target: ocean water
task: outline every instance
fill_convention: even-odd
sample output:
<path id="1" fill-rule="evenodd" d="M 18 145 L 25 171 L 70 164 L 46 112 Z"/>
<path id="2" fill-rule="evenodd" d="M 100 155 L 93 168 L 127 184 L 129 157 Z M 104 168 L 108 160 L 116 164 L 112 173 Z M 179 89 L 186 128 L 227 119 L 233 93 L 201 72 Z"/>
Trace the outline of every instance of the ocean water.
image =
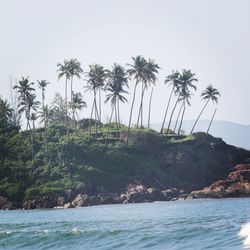
<path id="1" fill-rule="evenodd" d="M 139 204 L 115 205 L 110 205 L 71 209 L 59 209 L 24 211 L 0 211 L 0 249 L 30 249 L 34 250 L 45 249 L 98 249 L 104 250 L 109 249 L 165 249 L 169 250 L 176 249 L 187 250 L 202 249 L 228 250 L 237 249 L 250 249 L 250 199 L 243 199 L 197 200 L 170 202 L 162 202 Z"/>

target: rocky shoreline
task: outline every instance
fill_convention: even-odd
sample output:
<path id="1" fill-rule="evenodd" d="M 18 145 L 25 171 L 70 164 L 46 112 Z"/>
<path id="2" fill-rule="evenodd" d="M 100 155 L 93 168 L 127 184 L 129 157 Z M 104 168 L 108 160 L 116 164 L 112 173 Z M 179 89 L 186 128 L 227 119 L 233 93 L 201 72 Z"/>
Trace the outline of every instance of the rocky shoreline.
<path id="1" fill-rule="evenodd" d="M 0 210 L 21 209 L 40 209 L 61 207 L 66 208 L 72 208 L 98 205 L 113 204 L 118 204 L 137 203 L 161 201 L 171 201 L 192 199 L 205 198 L 218 198 L 241 197 L 250 197 L 250 164 L 239 164 L 228 175 L 227 179 L 217 181 L 201 190 L 197 190 L 189 192 L 188 191 L 175 188 L 171 188 L 162 190 L 152 187 L 147 188 L 142 184 L 132 185 L 128 186 L 126 190 L 120 194 L 106 191 L 103 191 L 95 195 L 91 195 L 86 193 L 80 193 L 75 196 L 73 196 L 70 190 L 65 191 L 64 195 L 60 194 L 48 195 L 28 200 L 21 203 L 17 203 L 10 201 L 6 198 L 0 196 Z"/>

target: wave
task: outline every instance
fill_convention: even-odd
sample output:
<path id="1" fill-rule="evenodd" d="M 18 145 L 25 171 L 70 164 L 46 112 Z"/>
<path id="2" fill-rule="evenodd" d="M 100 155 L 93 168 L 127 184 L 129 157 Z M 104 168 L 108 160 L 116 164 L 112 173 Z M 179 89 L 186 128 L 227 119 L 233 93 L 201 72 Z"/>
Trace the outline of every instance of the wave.
<path id="1" fill-rule="evenodd" d="M 250 249 L 250 222 L 247 223 L 242 226 L 240 231 L 239 234 L 240 237 L 244 238 L 243 244 L 249 249 Z"/>

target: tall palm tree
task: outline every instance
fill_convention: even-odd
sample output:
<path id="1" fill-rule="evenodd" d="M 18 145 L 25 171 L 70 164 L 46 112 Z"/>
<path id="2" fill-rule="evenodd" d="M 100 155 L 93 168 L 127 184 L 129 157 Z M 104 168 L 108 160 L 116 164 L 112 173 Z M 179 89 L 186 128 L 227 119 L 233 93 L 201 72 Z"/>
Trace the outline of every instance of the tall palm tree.
<path id="1" fill-rule="evenodd" d="M 42 109 L 43 115 L 45 118 L 45 107 L 44 103 L 45 99 L 45 89 L 50 82 L 49 82 L 46 80 L 42 80 L 40 81 L 36 81 L 38 82 L 38 86 L 42 91 Z M 47 140 L 47 129 L 46 125 L 47 125 L 46 119 L 44 119 L 44 143 L 46 154 L 47 155 L 48 155 Z"/>
<path id="2" fill-rule="evenodd" d="M 87 107 L 87 105 L 85 101 L 84 102 L 83 97 L 81 93 L 79 92 L 74 93 L 73 91 L 73 95 L 72 102 L 70 102 L 70 108 L 72 111 L 72 116 L 74 124 L 76 125 L 76 118 L 78 115 L 78 113 L 77 112 L 82 110 L 83 108 Z"/>
<path id="3" fill-rule="evenodd" d="M 197 88 L 196 87 L 193 83 L 199 81 L 195 78 L 195 74 L 194 74 L 189 70 L 182 70 L 182 73 L 178 75 L 177 81 L 178 87 L 176 92 L 177 96 L 177 99 L 173 109 L 171 113 L 169 121 L 167 131 L 167 135 L 169 132 L 173 116 L 178 103 L 180 102 L 181 98 L 181 94 L 184 92 L 189 93 L 190 91 L 190 89 L 192 89 L 196 91 Z"/>
<path id="4" fill-rule="evenodd" d="M 92 121 L 93 111 L 95 115 L 95 120 L 96 134 L 97 132 L 97 119 L 99 124 L 100 124 L 100 118 L 97 106 L 97 100 L 96 102 L 97 96 L 97 91 L 104 86 L 105 81 L 106 77 L 106 72 L 103 66 L 96 64 L 94 64 L 89 66 L 90 68 L 88 73 L 87 71 L 87 86 L 85 86 L 86 90 L 86 91 L 90 91 L 93 92 L 93 102 L 91 110 L 90 130 L 90 136 L 91 134 Z"/>
<path id="5" fill-rule="evenodd" d="M 65 77 L 65 97 L 66 113 L 66 119 L 67 117 L 67 85 L 69 78 L 70 80 L 71 74 L 70 61 L 66 60 L 64 60 L 62 64 L 60 63 L 57 64 L 58 70 L 57 69 L 58 75 L 58 80 L 59 80 L 63 77 Z"/>
<path id="6" fill-rule="evenodd" d="M 33 82 L 29 82 L 29 78 L 27 76 L 26 78 L 22 77 L 22 79 L 12 88 L 16 89 L 19 94 L 18 99 L 18 103 L 19 113 L 25 113 L 26 121 L 27 119 L 27 124 L 26 129 L 30 128 L 29 118 L 31 106 L 31 104 L 33 104 L 35 97 L 32 93 L 35 89 L 31 86 L 35 84 Z"/>
<path id="7" fill-rule="evenodd" d="M 192 134 L 195 128 L 197 123 L 201 116 L 208 104 L 210 100 L 214 102 L 218 103 L 218 98 L 219 100 L 220 95 L 219 91 L 211 85 L 210 85 L 202 92 L 201 97 L 203 98 L 201 99 L 206 101 L 205 104 L 197 118 L 191 130 L 190 134 Z"/>
<path id="8" fill-rule="evenodd" d="M 125 101 L 120 99 L 122 99 L 119 95 L 119 93 L 128 93 L 122 88 L 127 87 L 128 89 L 128 77 L 125 68 L 118 64 L 114 64 L 111 70 L 107 70 L 107 81 L 106 90 L 111 92 L 112 93 L 108 95 L 108 97 L 113 94 L 117 95 L 116 109 L 117 111 L 117 117 L 119 128 L 120 126 L 120 120 L 121 122 L 120 115 L 120 104 L 119 106 L 120 101 L 123 102 Z"/>
<path id="9" fill-rule="evenodd" d="M 145 71 L 145 67 L 147 63 L 147 61 L 142 56 L 138 56 L 136 57 L 132 57 L 133 63 L 134 64 L 128 64 L 129 68 L 127 72 L 128 72 L 129 76 L 134 78 L 135 82 L 135 88 L 134 86 L 133 96 L 132 100 L 130 113 L 129 117 L 129 121 L 127 135 L 127 143 L 128 141 L 131 124 L 133 111 L 133 109 L 135 100 L 136 90 L 139 83 L 140 81 L 142 84 L 142 92 L 143 90 L 143 84 L 146 80 Z"/>
<path id="10" fill-rule="evenodd" d="M 140 118 L 141 122 L 141 129 L 143 126 L 143 100 L 145 92 L 146 89 L 151 85 L 155 85 L 155 83 L 157 80 L 157 79 L 156 75 L 158 74 L 158 70 L 160 69 L 159 65 L 154 62 L 154 60 L 150 59 L 146 62 L 145 67 L 145 71 L 144 76 L 145 74 L 145 79 L 142 83 L 142 86 L 141 101 L 138 115 L 137 126 L 138 128 L 139 120 Z"/>
<path id="11" fill-rule="evenodd" d="M 169 84 L 169 86 L 172 86 L 172 89 L 169 97 L 168 100 L 167 106 L 164 115 L 163 122 L 162 124 L 160 133 L 162 133 L 164 128 L 166 119 L 170 104 L 173 94 L 176 93 L 179 87 L 178 80 L 180 73 L 177 71 L 171 73 L 173 74 L 168 75 L 165 80 L 165 84 Z"/>
<path id="12" fill-rule="evenodd" d="M 119 106 L 119 102 L 123 102 L 121 103 L 127 102 L 127 99 L 122 95 L 128 93 L 124 88 L 124 87 L 128 87 L 128 78 L 125 70 L 122 66 L 115 64 L 112 66 L 112 70 L 108 70 L 107 73 L 107 83 L 106 90 L 109 92 L 105 101 L 105 103 L 109 101 L 111 102 L 111 106 L 112 108 L 109 123 L 110 124 L 112 120 L 113 113 L 115 110 L 115 118 L 117 130 L 118 132 L 120 127 Z M 107 135 L 109 132 L 109 126 L 108 131 Z"/>
<path id="13" fill-rule="evenodd" d="M 42 80 L 40 81 L 36 81 L 38 82 L 38 86 L 42 91 L 42 109 L 44 113 L 44 108 L 45 104 L 44 106 L 45 96 L 45 89 L 50 82 L 49 82 L 46 80 Z M 46 124 L 44 120 L 44 126 L 46 129 Z"/>
<path id="14" fill-rule="evenodd" d="M 73 95 L 73 79 L 75 75 L 79 80 L 81 77 L 82 72 L 83 74 L 83 69 L 81 68 L 81 64 L 76 58 L 72 59 L 74 58 L 70 59 L 69 64 L 69 69 L 71 77 L 71 99 L 70 99 L 72 103 Z"/>

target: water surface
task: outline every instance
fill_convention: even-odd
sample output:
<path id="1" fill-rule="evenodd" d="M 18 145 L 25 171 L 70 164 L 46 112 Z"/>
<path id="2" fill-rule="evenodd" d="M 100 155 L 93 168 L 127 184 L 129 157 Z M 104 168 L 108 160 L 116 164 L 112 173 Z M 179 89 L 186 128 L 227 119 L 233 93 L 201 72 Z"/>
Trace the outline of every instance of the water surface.
<path id="1" fill-rule="evenodd" d="M 110 205 L 71 209 L 59 209 L 24 211 L 0 211 L 0 249 L 80 249 L 99 249 L 103 250 L 110 249 L 183 249 L 187 250 L 202 249 L 228 250 L 237 249 L 250 249 L 250 199 L 194 200 L 189 201 L 163 202 L 139 204 L 115 205 Z"/>

